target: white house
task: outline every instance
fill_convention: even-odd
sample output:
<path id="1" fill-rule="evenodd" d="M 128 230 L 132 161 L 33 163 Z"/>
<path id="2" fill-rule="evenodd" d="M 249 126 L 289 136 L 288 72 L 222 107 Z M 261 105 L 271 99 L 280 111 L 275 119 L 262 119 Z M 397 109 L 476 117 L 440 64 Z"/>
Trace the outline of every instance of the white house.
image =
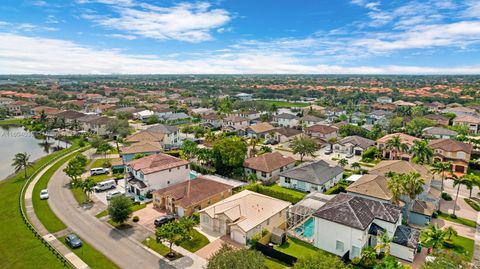
<path id="1" fill-rule="evenodd" d="M 377 244 L 377 236 L 387 233 L 394 238 L 391 244 L 391 255 L 404 260 L 413 261 L 420 237 L 420 232 L 407 226 L 402 226 L 401 222 L 402 218 L 401 208 L 395 205 L 348 194 L 340 193 L 326 203 L 318 210 L 313 214 L 315 220 L 314 235 L 314 245 L 321 249 L 336 255 L 350 259 L 360 256 L 363 248 L 368 247 L 375 247 Z"/>
<path id="2" fill-rule="evenodd" d="M 284 187 L 295 189 L 302 191 L 309 192 L 315 191 L 324 192 L 329 188 L 333 187 L 337 183 L 343 178 L 343 169 L 338 166 L 331 166 L 323 160 L 311 163 L 288 170 L 279 174 L 279 184 Z"/>
<path id="3" fill-rule="evenodd" d="M 235 97 L 243 101 L 248 101 L 252 100 L 253 96 L 253 94 L 243 93 L 238 93 Z"/>
<path id="4" fill-rule="evenodd" d="M 181 146 L 182 142 L 182 140 L 179 135 L 179 128 L 174 126 L 167 125 L 161 124 L 156 124 L 158 125 L 153 125 L 150 127 L 146 129 L 146 131 L 155 132 L 164 134 L 164 135 L 162 143 L 163 147 L 167 150 L 173 147 L 177 147 Z"/>
<path id="5" fill-rule="evenodd" d="M 128 192 L 141 196 L 145 196 L 147 192 L 161 189 L 189 180 L 189 175 L 190 171 L 189 166 L 189 162 L 166 154 L 162 153 L 158 154 L 147 156 L 127 163 L 128 182 L 127 187 Z"/>
<path id="6" fill-rule="evenodd" d="M 280 173 L 294 167 L 295 163 L 295 158 L 285 156 L 278 152 L 272 152 L 253 157 L 245 160 L 244 165 L 245 171 L 247 174 L 252 173 L 256 174 L 257 179 L 261 180 L 265 180 L 276 179 Z"/>
<path id="7" fill-rule="evenodd" d="M 333 145 L 333 151 L 337 153 L 351 154 L 354 155 L 361 156 L 364 151 L 369 148 L 375 145 L 375 141 L 365 138 L 358 136 L 348 136 L 339 141 Z"/>
<path id="8" fill-rule="evenodd" d="M 133 113 L 133 116 L 135 119 L 144 120 L 148 119 L 151 116 L 155 115 L 155 112 L 150 110 L 143 110 L 141 111 L 140 111 Z"/>
<path id="9" fill-rule="evenodd" d="M 213 232 L 228 236 L 234 241 L 244 245 L 249 244 L 252 237 L 264 229 L 271 230 L 283 225 L 286 221 L 287 208 L 291 205 L 289 202 L 284 201 L 254 192 L 248 190 L 244 190 L 204 209 L 200 211 L 200 228 L 208 232 Z"/>
<path id="10" fill-rule="evenodd" d="M 276 115 L 273 117 L 274 123 L 281 127 L 287 127 L 291 128 L 296 127 L 299 123 L 299 117 L 298 117 L 295 115 L 287 113 L 282 113 L 277 115 Z"/>

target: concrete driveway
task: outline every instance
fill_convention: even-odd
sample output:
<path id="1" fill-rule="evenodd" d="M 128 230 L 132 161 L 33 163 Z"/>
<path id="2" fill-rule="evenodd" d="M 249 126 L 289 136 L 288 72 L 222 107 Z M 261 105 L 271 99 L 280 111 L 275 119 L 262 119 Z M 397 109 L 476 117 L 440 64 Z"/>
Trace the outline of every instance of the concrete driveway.
<path id="1" fill-rule="evenodd" d="M 161 216 L 167 215 L 166 214 L 166 212 L 157 209 L 153 207 L 153 203 L 149 203 L 145 208 L 137 211 L 132 214 L 139 217 L 139 222 L 137 223 L 145 227 L 149 230 L 155 233 L 155 229 L 154 220 Z"/>
<path id="2" fill-rule="evenodd" d="M 101 202 L 106 205 L 108 205 L 108 202 L 106 198 L 107 193 L 111 191 L 117 190 L 121 192 L 121 193 L 125 193 L 125 190 L 122 181 L 118 181 L 120 184 L 117 185 L 115 189 L 108 190 L 100 192 L 94 192 L 93 194 L 97 200 Z"/>

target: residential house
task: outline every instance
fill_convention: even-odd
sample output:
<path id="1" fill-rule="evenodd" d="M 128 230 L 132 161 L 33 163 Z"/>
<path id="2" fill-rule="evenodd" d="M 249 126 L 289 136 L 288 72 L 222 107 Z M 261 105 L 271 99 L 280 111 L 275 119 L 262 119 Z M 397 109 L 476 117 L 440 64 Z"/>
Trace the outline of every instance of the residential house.
<path id="1" fill-rule="evenodd" d="M 254 157 L 246 159 L 244 163 L 245 172 L 248 174 L 252 173 L 256 174 L 256 178 L 263 181 L 276 180 L 279 174 L 280 173 L 294 167 L 295 165 L 295 158 L 285 156 L 278 152 L 273 152 L 271 153 L 267 153 Z"/>
<path id="2" fill-rule="evenodd" d="M 313 111 L 320 114 L 325 114 L 326 110 L 325 107 L 317 105 L 309 105 L 311 106 L 304 107 L 303 110 L 304 113 L 307 114 L 312 111 Z"/>
<path id="3" fill-rule="evenodd" d="M 391 192 L 388 187 L 388 180 L 385 175 L 367 174 L 362 175 L 354 182 L 346 188 L 347 193 L 382 202 L 393 202 L 393 196 Z"/>
<path id="4" fill-rule="evenodd" d="M 223 117 L 222 128 L 229 131 L 244 130 L 249 125 L 249 121 L 247 118 L 235 116 L 228 116 L 224 118 Z"/>
<path id="5" fill-rule="evenodd" d="M 170 108 L 166 107 L 156 107 L 151 109 L 154 111 L 155 115 L 159 117 L 160 118 L 164 118 L 166 116 L 174 114 L 174 113 Z"/>
<path id="6" fill-rule="evenodd" d="M 387 96 L 381 96 L 377 98 L 376 101 L 381 104 L 388 104 L 393 102 L 392 98 Z"/>
<path id="7" fill-rule="evenodd" d="M 475 134 L 479 134 L 480 132 L 480 116 L 476 115 L 476 116 L 467 115 L 465 116 L 460 116 L 453 119 L 453 125 L 462 126 L 466 127 L 470 133 Z"/>
<path id="8" fill-rule="evenodd" d="M 40 117 L 43 112 L 47 117 L 51 117 L 61 112 L 59 109 L 47 106 L 38 106 L 31 109 L 31 114 L 35 116 L 36 117 Z"/>
<path id="9" fill-rule="evenodd" d="M 142 111 L 134 112 L 133 114 L 133 118 L 136 119 L 140 120 L 145 121 L 150 117 L 156 114 L 155 113 L 155 112 L 151 110 L 140 110 Z"/>
<path id="10" fill-rule="evenodd" d="M 360 256 L 363 249 L 367 247 L 376 247 L 379 243 L 377 237 L 384 233 L 389 234 L 393 239 L 390 245 L 390 254 L 398 258 L 412 262 L 416 253 L 420 237 L 420 231 L 401 224 L 402 216 L 401 209 L 395 205 L 348 194 L 340 193 L 326 203 L 312 215 L 315 219 L 314 238 L 314 245 L 323 250 L 347 259 L 352 259 Z"/>
<path id="11" fill-rule="evenodd" d="M 222 125 L 222 118 L 218 115 L 214 113 L 210 113 L 212 114 L 203 114 L 201 115 L 202 123 L 206 127 L 215 129 L 216 128 L 220 128 Z"/>
<path id="12" fill-rule="evenodd" d="M 448 162 L 452 162 L 452 170 L 457 173 L 462 174 L 467 174 L 470 159 L 473 148 L 471 144 L 464 143 L 456 140 L 450 139 L 437 139 L 429 142 L 429 146 L 433 151 L 434 155 L 433 157 L 433 161 Z"/>
<path id="13" fill-rule="evenodd" d="M 108 123 L 112 121 L 112 119 L 108 117 L 103 116 L 91 115 L 86 115 L 84 116 L 76 119 L 82 124 L 82 129 L 85 131 L 102 136 L 108 135 L 107 127 Z"/>
<path id="14" fill-rule="evenodd" d="M 214 110 L 210 108 L 205 108 L 201 107 L 199 108 L 194 108 L 190 110 L 190 113 L 194 115 L 205 115 L 215 113 L 215 111 Z"/>
<path id="15" fill-rule="evenodd" d="M 372 110 L 367 116 L 366 120 L 367 124 L 378 124 L 382 126 L 386 126 L 388 124 L 388 120 L 392 115 L 393 117 L 393 112 L 385 110 Z"/>
<path id="16" fill-rule="evenodd" d="M 365 150 L 375 145 L 375 141 L 365 138 L 358 136 L 349 136 L 342 139 L 333 145 L 333 151 L 337 153 L 350 154 L 354 155 L 361 156 Z"/>
<path id="17" fill-rule="evenodd" d="M 442 113 L 452 113 L 456 115 L 457 117 L 468 116 L 475 116 L 476 114 L 476 113 L 475 109 L 470 108 L 461 106 L 458 106 L 454 107 L 449 107 L 442 110 Z"/>
<path id="18" fill-rule="evenodd" d="M 382 137 L 377 140 L 377 146 L 379 150 L 383 152 L 383 158 L 394 160 L 395 158 L 409 161 L 412 157 L 410 151 L 414 144 L 414 141 L 419 140 L 418 138 L 402 133 L 392 133 L 394 134 L 389 134 Z M 407 145 L 407 150 L 400 150 L 398 151 L 394 149 L 388 149 L 387 144 L 390 140 L 398 136 L 400 139 L 401 143 Z"/>
<path id="19" fill-rule="evenodd" d="M 249 244 L 253 236 L 265 229 L 271 231 L 272 229 L 284 226 L 286 222 L 287 209 L 291 204 L 288 202 L 247 190 L 244 190 L 204 209 L 200 211 L 200 227 L 207 232 L 212 232 L 228 236 L 234 241 L 243 245 Z"/>
<path id="20" fill-rule="evenodd" d="M 316 124 L 316 125 L 311 126 L 306 129 L 306 133 L 315 138 L 319 138 L 325 141 L 338 137 L 338 128 L 332 126 L 320 124 Z"/>
<path id="21" fill-rule="evenodd" d="M 4 97 L 0 97 L 0 106 L 4 107 L 5 106 L 15 102 L 15 100 L 11 98 Z"/>
<path id="22" fill-rule="evenodd" d="M 264 138 L 270 138 L 273 133 L 275 129 L 276 128 L 269 123 L 265 122 L 261 122 L 256 124 L 248 126 L 245 130 L 246 132 L 247 137 L 251 138 L 255 138 L 259 139 Z"/>
<path id="23" fill-rule="evenodd" d="M 283 113 L 273 116 L 273 122 L 277 125 L 281 127 L 287 127 L 291 128 L 296 127 L 299 123 L 299 117 L 295 115 L 287 113 Z"/>
<path id="24" fill-rule="evenodd" d="M 422 135 L 424 138 L 433 139 L 442 139 L 455 138 L 458 134 L 458 132 L 442 127 L 427 127 L 422 131 Z"/>
<path id="25" fill-rule="evenodd" d="M 237 93 L 239 94 L 235 95 L 236 98 L 242 101 L 248 101 L 252 100 L 253 96 L 253 94 L 243 93 Z"/>
<path id="26" fill-rule="evenodd" d="M 174 123 L 187 122 L 191 117 L 185 113 L 183 112 L 179 112 L 181 113 L 174 113 L 165 115 L 161 117 L 161 121 L 162 120 L 166 123 Z"/>
<path id="27" fill-rule="evenodd" d="M 169 150 L 173 148 L 181 147 L 182 141 L 180 137 L 179 136 L 179 128 L 175 126 L 166 125 L 162 124 L 157 124 L 151 126 L 146 129 L 146 131 L 155 132 L 164 134 L 164 136 L 162 141 L 162 145 L 165 150 Z"/>
<path id="28" fill-rule="evenodd" d="M 199 211 L 232 195 L 232 186 L 202 177 L 199 177 L 192 180 L 188 180 L 153 192 L 153 207 L 164 210 L 168 213 L 172 213 L 178 215 L 179 217 L 190 216 L 194 213 Z"/>
<path id="29" fill-rule="evenodd" d="M 426 119 L 430 120 L 435 123 L 436 126 L 449 126 L 450 119 L 447 117 L 437 114 L 431 114 L 424 116 Z"/>
<path id="30" fill-rule="evenodd" d="M 130 161 L 126 165 L 126 170 L 128 174 L 127 179 L 127 191 L 139 196 L 144 196 L 149 192 L 165 188 L 189 180 L 190 176 L 189 162 L 166 154 L 162 153 L 148 156 L 135 160 Z"/>
<path id="31" fill-rule="evenodd" d="M 71 124 L 72 122 L 77 120 L 78 122 L 78 119 L 85 116 L 85 114 L 77 111 L 71 110 L 67 110 L 59 113 L 55 114 L 55 117 L 59 119 L 64 119 L 67 124 Z"/>
<path id="32" fill-rule="evenodd" d="M 322 160 L 296 167 L 279 174 L 279 185 L 285 187 L 307 192 L 311 192 L 315 191 L 324 192 L 342 180 L 344 169 L 338 166 L 331 166 L 326 162 Z"/>
<path id="33" fill-rule="evenodd" d="M 235 116 L 246 118 L 251 121 L 257 120 L 261 117 L 262 113 L 256 111 L 250 110 L 246 110 L 248 111 L 240 111 L 235 113 Z"/>
<path id="34" fill-rule="evenodd" d="M 120 155 L 126 163 L 127 162 L 133 160 L 135 156 L 139 154 L 147 156 L 150 155 L 162 153 L 163 149 L 161 142 L 164 136 L 162 135 L 159 141 L 148 140 L 143 140 L 139 142 L 134 143 L 128 146 L 122 147 L 120 151 Z M 138 139 L 138 136 L 132 139 Z M 144 132 L 143 135 L 148 136 Z"/>
<path id="35" fill-rule="evenodd" d="M 308 127 L 312 126 L 316 124 L 320 124 L 324 120 L 320 118 L 312 115 L 305 115 L 299 119 L 299 125 L 303 127 Z"/>
<path id="36" fill-rule="evenodd" d="M 274 130 L 273 139 L 278 142 L 281 143 L 282 143 L 293 140 L 296 137 L 298 137 L 302 135 L 304 133 L 300 130 L 299 130 L 291 128 L 287 128 L 283 127 L 284 128 L 277 128 Z"/>

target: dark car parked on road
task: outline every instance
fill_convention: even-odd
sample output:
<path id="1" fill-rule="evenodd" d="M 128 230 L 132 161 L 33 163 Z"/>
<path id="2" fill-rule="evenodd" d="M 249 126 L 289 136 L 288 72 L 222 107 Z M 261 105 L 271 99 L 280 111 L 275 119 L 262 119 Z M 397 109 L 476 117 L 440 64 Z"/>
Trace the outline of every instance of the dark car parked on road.
<path id="1" fill-rule="evenodd" d="M 66 244 L 72 248 L 78 248 L 82 246 L 82 242 L 80 238 L 75 234 L 70 234 L 65 237 L 65 242 L 68 243 Z"/>

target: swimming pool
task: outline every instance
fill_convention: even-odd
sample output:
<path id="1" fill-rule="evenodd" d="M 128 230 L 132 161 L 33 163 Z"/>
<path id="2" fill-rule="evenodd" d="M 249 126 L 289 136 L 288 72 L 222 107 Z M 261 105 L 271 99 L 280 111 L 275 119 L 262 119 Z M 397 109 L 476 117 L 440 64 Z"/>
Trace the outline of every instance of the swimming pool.
<path id="1" fill-rule="evenodd" d="M 189 178 L 192 179 L 193 179 L 197 178 L 197 174 L 196 174 L 192 172 L 189 173 Z"/>
<path id="2" fill-rule="evenodd" d="M 306 238 L 310 238 L 313 237 L 314 233 L 314 218 L 309 218 L 303 223 L 299 226 L 300 227 L 295 228 L 295 233 L 300 236 L 302 236 Z"/>

